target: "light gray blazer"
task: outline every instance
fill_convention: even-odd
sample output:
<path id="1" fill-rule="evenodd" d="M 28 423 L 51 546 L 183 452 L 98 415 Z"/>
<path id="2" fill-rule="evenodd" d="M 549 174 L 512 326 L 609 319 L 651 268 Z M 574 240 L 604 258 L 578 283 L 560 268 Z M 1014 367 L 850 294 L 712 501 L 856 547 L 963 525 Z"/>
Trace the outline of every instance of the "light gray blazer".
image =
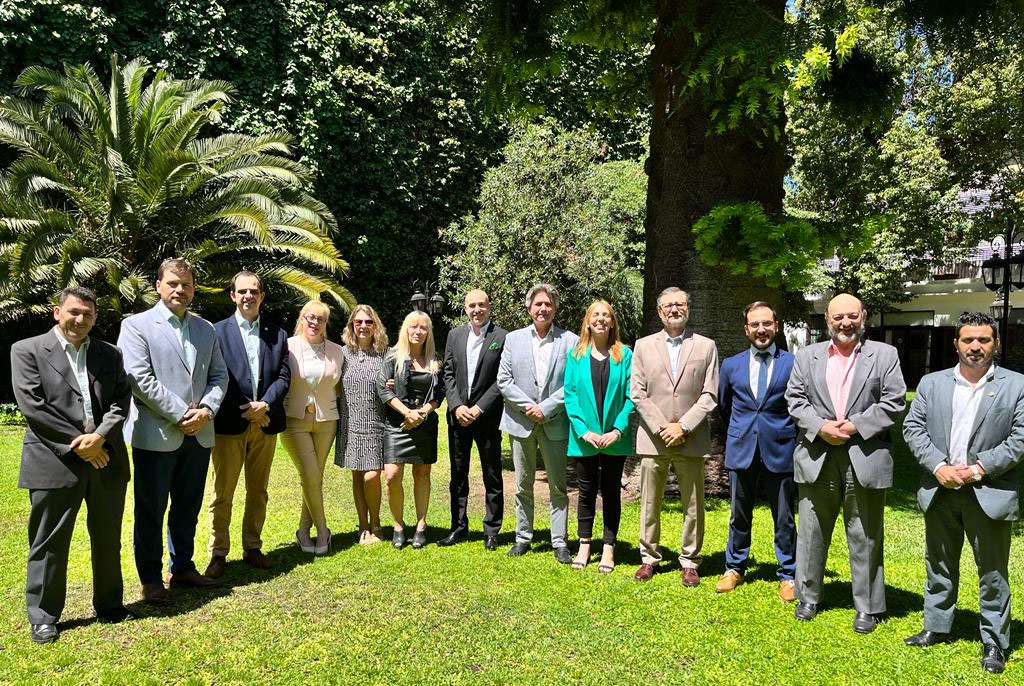
<path id="1" fill-rule="evenodd" d="M 1024 456 L 1024 375 L 997 366 L 992 380 L 985 385 L 968 443 L 967 464 L 981 463 L 986 473 L 981 481 L 960 487 L 974 489 L 978 503 L 987 516 L 995 520 L 1015 520 L 1019 518 L 1018 492 L 1019 484 L 1017 467 Z M 918 493 L 918 501 L 922 511 L 927 511 L 937 491 L 942 488 L 934 476 L 935 469 L 947 461 L 952 419 L 952 402 L 954 383 L 953 368 L 925 375 L 921 380 L 903 428 L 904 437 L 913 455 L 925 470 Z"/>
<path id="2" fill-rule="evenodd" d="M 889 430 L 904 410 L 906 389 L 896 348 L 890 345 L 869 340 L 864 341 L 854 371 L 847 403 L 846 418 L 856 426 L 858 431 L 844 446 L 832 447 L 817 435 L 825 422 L 836 418 L 826 383 L 827 341 L 807 346 L 796 353 L 793 368 L 785 395 L 790 412 L 798 427 L 798 440 L 794 455 L 794 478 L 797 483 L 814 483 L 818 478 L 825 458 L 831 450 L 847 450 L 857 479 L 862 486 L 869 488 L 888 488 L 893 483 L 893 463 Z"/>
<path id="3" fill-rule="evenodd" d="M 177 424 L 191 406 L 206 405 L 214 414 L 218 411 L 228 384 L 228 373 L 213 325 L 200 317 L 190 313 L 189 335 L 191 343 L 196 349 L 196 363 L 191 375 L 187 367 L 177 334 L 156 307 L 129 317 L 122 322 L 118 345 L 123 353 L 125 368 L 133 389 L 131 409 L 125 425 L 125 437 L 133 447 L 160 452 L 170 452 L 180 447 L 185 436 Z M 195 436 L 203 447 L 212 447 L 214 443 L 214 421 L 209 421 Z"/>
<path id="4" fill-rule="evenodd" d="M 504 399 L 504 407 L 499 429 L 519 438 L 525 438 L 531 435 L 537 424 L 525 415 L 526 406 L 538 403 L 547 419 L 541 425 L 547 438 L 553 440 L 568 440 L 568 419 L 565 414 L 563 385 L 567 353 L 577 344 L 578 336 L 556 326 L 552 325 L 553 345 L 548 372 L 546 379 L 538 380 L 534 366 L 531 337 L 532 325 L 507 334 L 501 356 L 497 377 L 498 388 Z"/>

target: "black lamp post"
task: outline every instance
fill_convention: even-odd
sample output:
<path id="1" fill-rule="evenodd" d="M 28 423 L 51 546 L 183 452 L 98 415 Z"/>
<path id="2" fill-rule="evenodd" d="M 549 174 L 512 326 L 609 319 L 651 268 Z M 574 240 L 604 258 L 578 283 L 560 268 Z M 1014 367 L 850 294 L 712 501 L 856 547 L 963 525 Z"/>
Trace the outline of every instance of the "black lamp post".
<path id="1" fill-rule="evenodd" d="M 999 321 L 1000 335 L 1003 339 L 1003 359 L 1005 360 L 1006 353 L 1008 321 L 1010 311 L 1009 298 L 1011 290 L 1024 288 L 1024 252 L 1013 255 L 1014 245 L 1024 239 L 1024 235 L 1016 232 L 1014 218 L 1007 218 L 1004 246 L 1001 257 L 994 255 L 982 263 L 982 275 L 986 287 L 998 294 L 989 309 L 992 316 Z"/>
<path id="2" fill-rule="evenodd" d="M 427 280 L 415 280 L 412 284 L 413 294 L 410 298 L 410 302 L 415 310 L 425 312 L 431 315 L 439 314 L 443 311 L 447 304 L 447 300 L 440 292 L 440 288 L 438 282 L 431 282 Z"/>

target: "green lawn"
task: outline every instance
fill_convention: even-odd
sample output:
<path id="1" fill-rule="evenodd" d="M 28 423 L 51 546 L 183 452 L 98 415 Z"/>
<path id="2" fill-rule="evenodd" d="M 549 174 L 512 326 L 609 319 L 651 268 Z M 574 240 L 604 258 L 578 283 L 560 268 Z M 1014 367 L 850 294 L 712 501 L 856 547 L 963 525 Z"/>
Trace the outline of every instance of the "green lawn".
<path id="1" fill-rule="evenodd" d="M 338 532 L 334 554 L 316 560 L 299 552 L 292 541 L 300 504 L 296 472 L 281 449 L 272 475 L 270 511 L 264 538 L 275 568 L 259 573 L 237 560 L 229 561 L 224 588 L 187 595 L 169 611 L 136 604 L 137 582 L 131 556 L 130 494 L 122 553 L 127 600 L 142 618 L 115 626 L 92 622 L 88 546 L 83 517 L 73 545 L 68 600 L 58 643 L 39 647 L 30 642 L 23 603 L 28 497 L 16 487 L 21 431 L 0 427 L 0 683 L 475 683 L 728 684 L 1022 683 L 1024 664 L 1013 654 L 1004 676 L 990 677 L 979 668 L 976 572 L 966 554 L 955 644 L 923 650 L 904 647 L 902 638 L 922 628 L 923 525 L 912 495 L 918 472 L 904 452 L 887 514 L 886 564 L 890 616 L 872 636 L 853 633 L 846 548 L 840 525 L 833 545 L 825 611 L 811 623 L 797 623 L 790 607 L 777 601 L 769 516 L 762 506 L 755 523 L 753 581 L 722 597 L 713 593 L 714 580 L 723 572 L 728 510 L 726 502 L 709 500 L 702 585 L 695 590 L 682 587 L 676 563 L 648 584 L 636 584 L 638 506 L 625 507 L 618 567 L 613 575 L 598 575 L 595 563 L 580 573 L 556 563 L 548 549 L 516 559 L 505 557 L 514 524 L 511 492 L 506 494 L 506 522 L 499 553 L 486 553 L 479 539 L 445 550 L 432 545 L 420 551 L 353 545 L 355 528 L 348 474 L 330 464 L 326 484 L 330 522 Z M 440 538 L 447 525 L 447 459 L 443 456 L 435 472 L 430 541 Z M 681 519 L 677 503 L 669 503 L 663 517 L 664 543 L 677 550 Z M 1024 587 L 1024 553 L 1015 539 L 1010 582 L 1017 593 Z M 197 564 L 205 568 L 208 515 L 200 516 Z M 1024 642 L 1024 627 L 1020 618 L 1013 621 L 1013 648 Z M 482 501 L 475 499 L 472 526 L 479 531 Z M 547 518 L 538 511 L 539 540 L 546 539 Z"/>

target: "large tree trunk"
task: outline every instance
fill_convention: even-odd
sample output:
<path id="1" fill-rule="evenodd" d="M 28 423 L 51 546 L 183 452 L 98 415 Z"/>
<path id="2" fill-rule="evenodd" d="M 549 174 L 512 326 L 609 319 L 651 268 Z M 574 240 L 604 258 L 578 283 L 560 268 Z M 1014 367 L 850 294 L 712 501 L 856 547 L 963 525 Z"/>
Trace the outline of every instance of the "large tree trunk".
<path id="1" fill-rule="evenodd" d="M 743 335 L 742 308 L 756 299 L 779 305 L 780 293 L 756 279 L 745 276 L 737 277 L 703 263 L 695 252 L 692 225 L 718 204 L 755 201 L 761 203 L 769 214 L 782 214 L 783 179 L 788 163 L 783 141 L 769 140 L 742 129 L 719 135 L 708 135 L 710 117 L 699 98 L 678 98 L 684 78 L 675 67 L 697 50 L 691 34 L 678 22 L 685 4 L 676 0 L 658 0 L 651 77 L 653 109 L 648 176 L 644 309 L 644 333 L 655 331 L 661 327 L 656 308 L 657 293 L 668 286 L 677 286 L 691 294 L 690 329 L 717 341 L 720 358 L 736 353 L 749 345 Z M 707 22 L 717 4 L 715 0 L 697 0 L 697 22 Z M 786 0 L 759 0 L 765 11 L 782 20 Z M 709 473 L 725 473 L 714 461 L 709 466 Z M 721 485 L 709 480 L 708 490 L 718 491 Z"/>

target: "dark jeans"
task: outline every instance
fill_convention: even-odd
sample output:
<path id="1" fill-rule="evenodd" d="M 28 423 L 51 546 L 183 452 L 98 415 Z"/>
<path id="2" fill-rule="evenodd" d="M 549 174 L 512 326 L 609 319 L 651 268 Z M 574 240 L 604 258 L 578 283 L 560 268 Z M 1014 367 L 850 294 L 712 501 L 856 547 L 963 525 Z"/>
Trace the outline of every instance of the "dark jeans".
<path id="1" fill-rule="evenodd" d="M 621 480 L 626 456 L 599 454 L 594 456 L 575 458 L 578 487 L 578 534 L 581 539 L 588 539 L 592 538 L 598 490 L 600 491 L 603 507 L 603 544 L 608 545 L 615 545 L 621 516 Z"/>
<path id="2" fill-rule="evenodd" d="M 738 470 L 730 470 L 731 511 L 726 555 L 726 568 L 745 574 L 750 550 L 753 514 L 756 501 L 758 480 L 763 483 L 774 522 L 774 544 L 778 565 L 777 575 L 780 580 L 793 579 L 796 565 L 796 531 L 794 521 L 794 507 L 796 488 L 792 472 L 776 473 L 768 471 L 756 452 L 749 468 Z"/>
<path id="3" fill-rule="evenodd" d="M 164 514 L 167 513 L 167 538 L 171 561 L 170 568 L 171 573 L 181 573 L 196 569 L 193 559 L 195 534 L 198 515 L 201 511 L 210 459 L 210 449 L 200 445 L 194 437 L 186 436 L 179 449 L 168 452 L 160 452 L 133 448 L 135 513 L 133 543 L 136 565 L 140 580 L 143 584 L 161 581 L 161 569 L 163 552 L 161 530 Z"/>
<path id="4" fill-rule="evenodd" d="M 504 500 L 501 461 L 501 448 L 502 434 L 496 422 L 490 417 L 481 417 L 467 427 L 460 426 L 453 414 L 448 413 L 450 466 L 451 530 L 469 531 L 468 514 L 469 476 L 472 446 L 475 441 L 479 455 L 485 492 L 485 513 L 483 521 L 484 535 L 497 537 L 502 525 Z"/>

